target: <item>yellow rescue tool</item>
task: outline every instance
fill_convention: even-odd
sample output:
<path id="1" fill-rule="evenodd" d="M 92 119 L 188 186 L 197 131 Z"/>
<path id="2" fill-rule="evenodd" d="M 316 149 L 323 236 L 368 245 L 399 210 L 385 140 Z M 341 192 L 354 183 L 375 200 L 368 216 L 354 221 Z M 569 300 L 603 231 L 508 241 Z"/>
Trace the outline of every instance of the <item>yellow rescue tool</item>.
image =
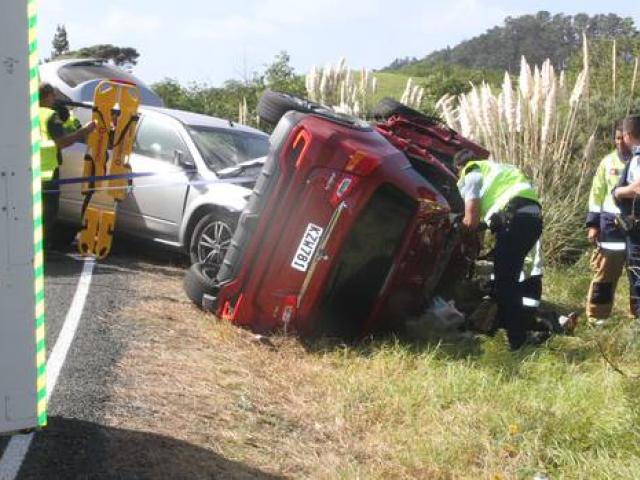
<path id="1" fill-rule="evenodd" d="M 131 169 L 128 163 L 133 144 L 134 136 L 138 118 L 138 109 L 140 98 L 139 89 L 133 84 L 111 80 L 103 80 L 97 86 L 94 93 L 93 119 L 97 128 L 88 136 L 83 175 L 89 179 L 84 183 L 82 192 L 85 197 L 83 209 L 82 228 L 80 232 L 78 245 L 80 253 L 85 256 L 93 256 L 97 259 L 104 259 L 110 253 L 116 216 L 117 203 L 127 197 L 130 181 L 127 177 L 111 179 L 96 179 L 95 177 L 123 176 L 130 173 Z"/>

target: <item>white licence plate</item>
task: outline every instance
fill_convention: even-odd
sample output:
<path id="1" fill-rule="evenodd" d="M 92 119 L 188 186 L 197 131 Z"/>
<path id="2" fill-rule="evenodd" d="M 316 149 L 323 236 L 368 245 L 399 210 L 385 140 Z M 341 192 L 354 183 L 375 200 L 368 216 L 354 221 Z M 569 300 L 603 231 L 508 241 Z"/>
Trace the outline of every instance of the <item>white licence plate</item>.
<path id="1" fill-rule="evenodd" d="M 309 223 L 297 249 L 296 253 L 291 263 L 291 267 L 302 272 L 306 272 L 315 252 L 323 232 L 323 228 L 314 224 Z"/>

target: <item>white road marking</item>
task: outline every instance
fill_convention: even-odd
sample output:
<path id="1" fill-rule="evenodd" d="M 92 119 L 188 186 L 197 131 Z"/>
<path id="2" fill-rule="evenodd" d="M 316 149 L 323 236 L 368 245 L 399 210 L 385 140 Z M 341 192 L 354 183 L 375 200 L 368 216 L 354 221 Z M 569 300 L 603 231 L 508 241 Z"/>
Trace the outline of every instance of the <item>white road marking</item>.
<path id="1" fill-rule="evenodd" d="M 26 435 L 16 435 L 11 438 L 0 461 L 0 480 L 11 480 L 16 479 L 24 458 L 28 450 L 34 434 L 30 433 Z"/>
<path id="2" fill-rule="evenodd" d="M 47 404 L 56 385 L 61 370 L 78 327 L 89 290 L 90 285 L 95 262 L 93 259 L 87 259 L 84 263 L 82 272 L 70 307 L 67 313 L 63 327 L 59 334 L 50 356 L 47 361 Z"/>
<path id="3" fill-rule="evenodd" d="M 70 347 L 75 336 L 88 294 L 95 263 L 93 259 L 85 259 L 82 272 L 72 301 L 63 325 L 47 363 L 47 395 L 47 404 L 55 388 L 57 381 Z M 24 435 L 16 435 L 11 438 L 0 461 L 0 480 L 14 480 L 17 476 L 34 436 L 34 432 Z"/>

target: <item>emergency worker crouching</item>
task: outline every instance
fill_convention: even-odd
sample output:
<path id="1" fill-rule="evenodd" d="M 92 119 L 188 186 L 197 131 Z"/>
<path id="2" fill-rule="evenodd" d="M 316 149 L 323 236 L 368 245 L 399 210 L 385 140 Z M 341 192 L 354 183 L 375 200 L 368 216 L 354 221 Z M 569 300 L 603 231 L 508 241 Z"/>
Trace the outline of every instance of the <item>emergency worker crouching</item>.
<path id="1" fill-rule="evenodd" d="M 493 296 L 497 304 L 496 327 L 506 329 L 510 347 L 515 350 L 520 348 L 527 340 L 527 322 L 523 313 L 523 284 L 519 281 L 527 253 L 532 249 L 541 236 L 543 224 L 541 214 L 541 208 L 536 191 L 523 173 L 514 166 L 487 160 L 475 160 L 472 152 L 464 150 L 455 155 L 454 164 L 460 178 L 458 185 L 465 202 L 465 212 L 463 220 L 463 228 L 469 232 L 475 232 L 482 221 L 486 222 L 496 238 L 495 247 Z"/>

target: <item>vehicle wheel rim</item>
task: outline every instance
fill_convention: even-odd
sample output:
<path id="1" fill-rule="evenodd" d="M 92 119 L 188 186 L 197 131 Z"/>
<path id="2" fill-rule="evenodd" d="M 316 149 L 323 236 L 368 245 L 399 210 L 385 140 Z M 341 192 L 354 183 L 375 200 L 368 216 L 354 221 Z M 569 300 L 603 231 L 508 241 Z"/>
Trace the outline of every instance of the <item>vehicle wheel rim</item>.
<path id="1" fill-rule="evenodd" d="M 207 273 L 213 272 L 210 267 L 219 268 L 230 245 L 233 233 L 227 223 L 220 221 L 216 221 L 207 225 L 203 230 L 198 240 L 198 258 L 201 263 L 207 266 Z"/>

